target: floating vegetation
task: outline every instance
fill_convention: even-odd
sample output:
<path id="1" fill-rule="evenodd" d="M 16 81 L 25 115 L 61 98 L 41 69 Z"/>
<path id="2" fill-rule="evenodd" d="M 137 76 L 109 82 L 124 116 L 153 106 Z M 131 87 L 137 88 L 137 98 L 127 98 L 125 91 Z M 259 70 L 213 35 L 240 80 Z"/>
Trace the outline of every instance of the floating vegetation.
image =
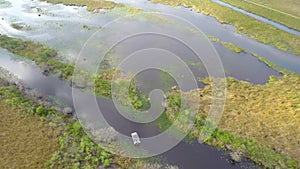
<path id="1" fill-rule="evenodd" d="M 213 36 L 208 36 L 209 40 L 213 42 L 219 42 L 220 40 L 220 39 Z"/>
<path id="2" fill-rule="evenodd" d="M 24 27 L 23 26 L 19 24 L 14 23 L 10 25 L 15 29 L 20 30 L 22 30 Z"/>
<path id="3" fill-rule="evenodd" d="M 83 25 L 83 29 L 90 30 L 92 30 L 90 29 L 92 28 L 87 25 Z"/>
<path id="4" fill-rule="evenodd" d="M 20 30 L 29 30 L 32 28 L 29 26 L 24 24 L 16 23 L 12 23 L 11 26 L 12 27 L 15 29 Z"/>
<path id="5" fill-rule="evenodd" d="M 111 1 L 101 0 L 75 0 L 77 1 L 71 0 L 41 0 L 44 1 L 56 4 L 61 3 L 65 5 L 83 6 L 87 6 L 87 10 L 90 11 L 94 12 L 98 12 L 99 9 L 111 9 L 116 7 L 120 7 L 123 6 L 123 5 L 115 3 Z"/>
<path id="6" fill-rule="evenodd" d="M 223 41 L 220 43 L 228 49 L 237 53 L 246 52 L 246 51 L 239 47 L 229 42 L 223 42 Z"/>

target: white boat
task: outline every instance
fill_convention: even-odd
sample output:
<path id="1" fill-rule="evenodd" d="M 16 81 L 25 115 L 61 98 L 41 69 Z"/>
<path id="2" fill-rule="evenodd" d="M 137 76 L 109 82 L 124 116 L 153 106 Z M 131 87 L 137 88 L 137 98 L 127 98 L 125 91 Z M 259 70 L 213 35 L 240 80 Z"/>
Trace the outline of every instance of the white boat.
<path id="1" fill-rule="evenodd" d="M 133 139 L 133 144 L 136 145 L 141 143 L 140 140 L 139 136 L 138 136 L 137 132 L 133 132 L 132 134 L 131 132 L 132 141 Z"/>

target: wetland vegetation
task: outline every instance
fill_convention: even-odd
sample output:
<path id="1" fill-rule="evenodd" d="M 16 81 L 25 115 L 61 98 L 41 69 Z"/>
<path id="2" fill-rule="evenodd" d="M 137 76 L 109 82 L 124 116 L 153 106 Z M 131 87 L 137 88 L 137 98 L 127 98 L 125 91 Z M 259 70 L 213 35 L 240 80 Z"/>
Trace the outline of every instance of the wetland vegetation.
<path id="1" fill-rule="evenodd" d="M 206 143 L 232 152 L 231 155 L 234 162 L 239 162 L 242 155 L 267 168 L 300 168 L 299 154 L 300 138 L 299 128 L 300 124 L 300 75 L 279 69 L 272 63 L 260 56 L 253 53 L 253 55 L 271 67 L 281 71 L 282 77 L 271 76 L 268 83 L 261 85 L 256 85 L 231 78 L 226 78 L 227 83 L 226 106 L 220 123 Z M 116 156 L 104 150 L 100 144 L 96 144 L 83 130 L 80 124 L 74 117 L 58 113 L 53 107 L 47 107 L 38 104 L 17 89 L 16 85 L 8 85 L 0 79 L 0 103 L 1 125 L 5 126 L 1 128 L 1 145 L 8 145 L 5 149 L 1 149 L 3 156 L 0 168 L 4 168 L 11 165 L 23 167 L 31 166 L 53 168 L 96 168 L 101 167 L 142 168 L 160 168 L 162 165 L 145 161 Z M 300 39 L 270 26 L 206 0 L 194 1 L 152 0 L 154 2 L 164 3 L 175 6 L 182 5 L 193 8 L 198 12 L 213 16 L 223 23 L 229 23 L 235 25 L 239 31 L 267 44 L 271 44 L 282 50 L 300 54 Z M 10 52 L 33 61 L 47 74 L 55 74 L 65 80 L 70 82 L 73 77 L 74 66 L 60 60 L 57 51 L 44 45 L 16 38 L 0 35 L 0 47 L 6 49 Z M 202 89 L 198 89 L 188 92 L 192 104 L 194 95 L 201 95 L 201 106 L 197 115 L 194 128 L 190 134 L 190 138 L 199 138 L 201 131 L 210 130 L 204 127 L 211 101 L 211 86 L 207 85 Z M 181 92 L 175 88 L 167 95 L 168 107 L 156 124 L 163 130 L 168 129 L 180 112 Z M 118 71 L 110 69 L 100 73 L 91 75 L 82 72 L 87 82 L 91 80 L 95 82 L 94 90 L 99 95 L 111 98 L 112 75 Z M 48 2 L 72 5 L 87 6 L 88 10 L 94 11 L 100 8 L 110 9 L 118 5 L 112 2 L 102 1 L 67 1 L 48 0 Z M 130 87 L 130 100 L 136 109 L 146 109 L 150 106 L 145 95 L 134 87 Z M 247 51 L 229 42 L 220 42 L 227 48 L 238 53 Z M 26 157 L 21 153 L 13 160 L 9 155 L 10 151 L 26 151 Z M 27 139 L 35 140 L 31 142 L 36 144 L 25 145 L 22 141 Z M 134 82 L 121 81 L 121 86 L 125 83 L 130 83 L 134 86 Z M 203 82 L 210 85 L 210 79 L 206 78 Z M 212 41 L 219 42 L 217 38 L 210 37 Z M 16 25 L 15 29 L 23 29 Z M 174 166 L 165 166 L 171 169 Z M 39 149 L 33 149 L 38 145 Z M 211 126 L 217 125 L 212 122 Z M 30 156 L 30 160 L 25 159 Z"/>
<path id="2" fill-rule="evenodd" d="M 231 9 L 224 7 L 209 0 L 186 0 L 182 1 L 170 0 L 151 0 L 151 2 L 164 4 L 171 5 L 175 7 L 182 5 L 183 6 L 193 8 L 197 12 L 205 14 L 211 16 L 215 17 L 219 22 L 224 23 L 232 24 L 236 27 L 238 32 L 246 35 L 265 44 L 269 44 L 281 50 L 285 51 L 292 52 L 297 55 L 300 55 L 300 37 L 285 32 L 265 23 L 259 21 L 255 19 L 241 13 L 235 11 Z"/>
<path id="3" fill-rule="evenodd" d="M 135 168 L 147 169 L 150 167 L 165 167 L 169 169 L 176 169 L 176 166 L 165 165 L 146 159 L 142 160 L 116 156 L 104 150 L 100 144 L 96 144 L 84 131 L 79 121 L 78 122 L 74 116 L 59 113 L 51 106 L 47 108 L 32 99 L 31 97 L 18 90 L 19 86 L 12 81 L 12 83 L 3 78 L 1 69 L 0 84 L 0 95 L 1 133 L 1 164 L 1 168 L 68 168 L 77 169 L 105 168 L 109 167 L 118 168 L 128 168 L 133 166 Z"/>
<path id="4" fill-rule="evenodd" d="M 38 105 L 23 94 L 14 86 L 1 86 L 0 90 L 1 102 L 1 114 L 5 123 L 4 124 L 8 128 L 0 128 L 13 131 L 4 131 L 3 134 L 11 135 L 13 137 L 4 137 L 6 138 L 1 145 L 6 145 L 3 150 L 4 158 L 3 164 L 5 168 L 10 166 L 14 168 L 28 167 L 37 168 L 95 168 L 100 166 L 98 165 L 110 166 L 112 162 L 112 155 L 101 148 L 101 145 L 97 145 L 93 143 L 90 137 L 84 133 L 79 122 L 70 116 L 64 115 L 57 112 L 52 108 L 48 109 Z M 15 153 L 18 151 L 26 151 L 26 154 L 20 153 L 12 158 L 10 153 Z M 15 131 L 19 133 L 18 135 L 15 135 Z M 9 139 L 16 139 L 14 140 L 7 140 Z M 25 160 L 19 160 L 23 158 Z"/>
<path id="5" fill-rule="evenodd" d="M 228 49 L 237 53 L 243 52 L 247 52 L 245 50 L 229 42 L 221 42 L 222 45 Z"/>
<path id="6" fill-rule="evenodd" d="M 29 109 L 24 110 L 24 105 L 29 106 L 25 101 L 20 101 L 12 100 L 16 97 L 9 98 L 3 96 L 3 92 L 7 92 L 8 89 L 1 86 L 0 91 L 0 113 L 1 117 L 0 122 L 1 126 L 0 131 L 0 141 L 1 147 L 0 151 L 1 155 L 0 162 L 0 168 L 43 168 L 44 164 L 47 160 L 51 158 L 52 154 L 60 148 L 57 141 L 57 135 L 59 134 L 59 130 L 46 123 L 42 122 L 39 117 L 32 115 L 28 115 Z M 11 104 L 17 104 L 21 104 L 21 106 L 11 106 Z"/>
<path id="7" fill-rule="evenodd" d="M 292 73 L 286 73 L 283 78 L 271 77 L 269 83 L 262 85 L 254 85 L 246 82 L 234 80 L 230 77 L 227 81 L 227 87 L 228 91 L 227 98 L 227 102 L 221 124 L 219 128 L 207 142 L 207 144 L 224 148 L 239 152 L 256 162 L 266 167 L 280 166 L 283 167 L 295 168 L 299 165 L 298 154 L 296 147 L 298 146 L 297 139 L 299 140 L 300 136 L 292 131 L 296 131 L 300 123 L 298 115 L 300 110 L 300 96 L 299 90 L 300 76 Z M 1 41 L 0 46 L 14 53 L 34 61 L 41 67 L 50 67 L 49 72 L 54 73 L 60 72 L 62 78 L 69 80 L 72 75 L 73 67 L 58 60 L 57 51 L 39 44 L 5 36 L 1 36 Z M 60 144 L 61 149 L 68 149 L 69 144 L 78 144 L 76 147 L 80 147 L 83 138 L 88 146 L 92 146 L 91 150 L 101 153 L 100 149 L 81 131 L 79 124 L 74 121 L 72 122 L 66 122 L 69 126 L 60 139 Z M 195 90 L 203 96 L 201 102 L 202 107 L 199 113 L 199 117 L 196 123 L 198 125 L 190 136 L 197 137 L 197 133 L 202 130 L 203 121 L 200 120 L 205 118 L 207 108 L 210 104 L 210 86 L 208 85 L 203 89 Z M 168 96 L 169 106 L 165 115 L 158 122 L 161 128 L 167 128 L 172 122 L 171 114 L 175 113 L 179 104 L 181 98 L 175 93 Z M 100 95 L 109 96 L 111 83 L 110 84 L 111 75 L 116 71 L 108 71 L 100 75 L 93 77 L 96 82 L 95 90 L 102 89 L 96 92 Z M 66 166 L 70 163 L 69 158 L 64 159 L 59 157 L 63 152 L 55 154 L 47 165 L 56 168 L 58 164 Z M 103 161 L 91 158 L 87 165 L 97 164 L 101 162 L 107 165 L 111 163 L 111 155 L 107 155 L 109 159 Z M 35 112 L 39 115 L 44 116 L 48 116 L 49 110 L 45 111 L 44 108 L 32 108 L 29 112 Z M 132 96 L 137 107 L 143 107 L 141 99 Z M 223 45 L 227 44 L 237 52 L 244 51 L 232 44 L 222 42 Z M 88 154 L 78 155 L 71 155 L 80 158 L 84 158 Z M 296 121 L 287 126 L 285 121 Z M 20 107 L 28 107 L 26 105 Z M 73 159 L 72 163 L 77 159 Z M 229 123 L 225 122 L 232 121 Z"/>
<path id="8" fill-rule="evenodd" d="M 275 10 L 261 6 L 261 2 L 258 2 L 254 3 L 251 1 L 230 0 L 222 0 L 222 1 L 237 7 L 243 9 L 247 11 L 264 17 L 269 19 L 287 26 L 288 27 L 298 30 L 300 30 L 300 17 L 298 18 L 289 15 L 290 12 L 288 11 L 285 13 L 280 12 L 275 9 Z M 297 6 L 296 4 L 296 8 L 300 9 L 300 4 Z M 290 4 L 292 4 L 296 3 L 296 0 L 294 2 L 290 2 Z M 282 6 L 284 6 L 287 4 L 285 3 L 286 4 Z M 274 3 L 273 1 L 272 4 Z"/>
<path id="9" fill-rule="evenodd" d="M 118 4 L 111 1 L 101 0 L 75 0 L 77 1 L 71 0 L 42 0 L 47 2 L 56 4 L 61 3 L 65 5 L 71 5 L 82 6 L 86 6 L 88 11 L 96 11 L 100 9 L 111 9 L 116 7 L 120 7 L 124 5 L 121 4 Z"/>
<path id="10" fill-rule="evenodd" d="M 44 71 L 44 73 L 49 74 L 49 73 L 58 75 L 61 78 L 71 82 L 74 72 L 74 66 L 60 61 L 57 51 L 46 46 L 29 41 L 21 40 L 23 39 L 12 38 L 4 35 L 0 35 L 0 47 L 6 49 L 12 53 L 28 59 L 32 61 Z M 94 88 L 91 90 L 94 90 L 96 94 L 110 98 L 111 96 L 111 83 L 115 70 L 106 70 L 98 74 L 88 74 L 85 72 L 79 72 L 81 78 L 83 78 L 84 83 L 79 86 L 86 88 L 92 87 L 87 85 L 90 81 L 94 81 Z M 131 101 L 136 109 L 144 109 L 150 105 L 146 97 L 142 95 L 140 91 L 135 87 L 134 83 L 133 81 L 131 85 L 130 95 Z M 78 86 L 80 84 L 74 84 L 74 86 Z M 127 101 L 123 101 L 124 103 Z"/>
<path id="11" fill-rule="evenodd" d="M 227 78 L 227 89 L 225 110 L 223 114 L 217 130 L 206 143 L 214 145 L 224 148 L 229 147 L 242 152 L 242 153 L 263 166 L 270 168 L 278 167 L 283 168 L 295 168 L 299 167 L 299 143 L 300 135 L 298 131 L 300 122 L 299 114 L 300 110 L 300 91 L 299 87 L 300 81 L 300 75 L 289 73 L 280 78 L 272 76 L 267 84 L 263 85 L 254 85 L 247 82 L 239 81 L 232 78 Z M 188 95 L 193 96 L 193 91 L 202 95 L 198 121 L 199 126 L 192 132 L 195 137 L 199 137 L 199 130 L 203 130 L 201 120 L 206 118 L 211 100 L 210 96 L 211 91 L 210 84 L 203 89 L 194 90 Z M 175 114 L 178 109 L 174 106 L 178 99 L 172 99 L 171 104 L 166 114 Z M 178 97 L 179 92 L 174 91 L 170 96 L 174 98 Z M 177 117 L 173 115 L 167 117 Z M 286 123 L 288 121 L 291 123 Z"/>

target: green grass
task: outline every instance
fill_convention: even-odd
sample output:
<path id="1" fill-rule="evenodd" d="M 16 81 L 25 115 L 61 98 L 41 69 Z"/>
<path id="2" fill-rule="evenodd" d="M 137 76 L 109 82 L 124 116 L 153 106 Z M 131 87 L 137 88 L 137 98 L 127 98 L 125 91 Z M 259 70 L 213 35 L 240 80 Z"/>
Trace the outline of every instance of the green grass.
<path id="1" fill-rule="evenodd" d="M 111 9 L 116 7 L 120 7 L 123 6 L 123 5 L 115 3 L 110 1 L 100 0 L 43 0 L 51 3 L 55 3 L 56 4 L 61 3 L 65 5 L 70 5 L 83 6 L 87 6 L 87 10 L 91 11 L 95 11 L 99 9 Z"/>
<path id="2" fill-rule="evenodd" d="M 291 168 L 289 169 L 295 168 L 295 169 L 299 167 L 299 165 L 295 160 L 288 156 L 284 154 L 281 154 L 276 152 L 272 149 L 265 146 L 261 145 L 255 141 L 232 134 L 229 132 L 223 131 L 218 129 L 214 131 L 213 135 L 211 137 L 206 143 L 212 146 L 216 146 L 225 149 L 229 147 L 230 147 L 230 151 L 237 152 L 242 152 L 243 156 L 249 157 L 255 162 L 258 164 L 262 164 L 264 168 Z M 199 127 L 199 130 L 201 130 L 201 127 Z"/>
<path id="3" fill-rule="evenodd" d="M 267 8 L 251 3 L 247 1 L 235 0 L 222 0 L 222 1 L 237 7 L 243 9 L 247 11 L 264 17 L 269 19 L 287 26 L 288 27 L 298 30 L 300 30 L 300 17 L 298 18 L 293 17 L 288 15 L 286 15 L 277 11 Z M 286 1 L 284 5 L 287 5 L 288 1 L 287 3 Z M 300 5 L 298 9 L 299 11 L 300 9 Z M 271 0 L 270 3 L 273 3 Z M 260 4 L 260 2 L 257 3 Z M 288 12 L 287 12 L 288 14 L 290 13 Z"/>
<path id="4" fill-rule="evenodd" d="M 246 51 L 241 48 L 229 42 L 221 42 L 222 45 L 228 49 L 237 53 L 245 52 Z"/>
<path id="5" fill-rule="evenodd" d="M 280 11 L 296 16 L 300 17 L 300 1 L 296 0 L 262 0 L 251 0 L 251 2 L 257 3 L 268 7 L 276 10 Z"/>
<path id="6" fill-rule="evenodd" d="M 157 3 L 161 3 L 174 6 L 182 5 L 186 7 L 191 7 L 196 11 L 207 15 L 215 17 L 219 22 L 224 23 L 232 24 L 237 28 L 237 32 L 244 34 L 260 42 L 271 45 L 283 51 L 291 52 L 297 55 L 300 55 L 300 37 L 285 32 L 265 23 L 259 21 L 249 16 L 240 13 L 226 7 L 224 7 L 209 0 L 185 0 L 181 1 L 173 0 L 151 0 L 151 2 Z"/>

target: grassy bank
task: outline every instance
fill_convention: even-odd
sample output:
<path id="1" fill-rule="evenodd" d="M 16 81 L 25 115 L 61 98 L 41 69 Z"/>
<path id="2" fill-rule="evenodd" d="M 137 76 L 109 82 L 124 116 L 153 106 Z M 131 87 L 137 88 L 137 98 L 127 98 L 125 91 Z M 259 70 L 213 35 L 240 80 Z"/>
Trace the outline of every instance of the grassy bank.
<path id="1" fill-rule="evenodd" d="M 103 150 L 100 145 L 97 145 L 84 133 L 80 123 L 70 116 L 57 113 L 53 108 L 47 109 L 38 105 L 23 94 L 19 92 L 15 86 L 1 86 L 0 89 L 1 103 L 0 101 L 2 119 L 5 126 L 1 126 L 1 130 L 7 130 L 6 134 L 11 137 L 4 137 L 4 142 L 7 147 L 2 147 L 5 157 L 2 164 L 5 166 L 0 168 L 5 168 L 19 164 L 20 166 L 29 165 L 26 167 L 39 168 L 96 168 L 100 166 L 110 166 L 113 161 L 113 156 L 109 153 Z M 12 159 L 11 155 L 18 152 L 21 154 L 16 154 Z M 6 164 L 9 162 L 15 162 L 12 164 Z M 9 124 L 12 128 L 7 128 Z M 5 150 L 9 150 L 5 154 Z"/>
<path id="2" fill-rule="evenodd" d="M 102 0 L 42 0 L 50 3 L 54 3 L 56 4 L 61 3 L 65 5 L 85 6 L 86 6 L 88 11 L 97 11 L 99 9 L 111 9 L 115 7 L 119 7 L 123 6 L 123 5 L 115 3 L 110 1 Z"/>
<path id="3" fill-rule="evenodd" d="M 33 61 L 47 74 L 51 73 L 52 74 L 58 74 L 60 78 L 71 82 L 73 75 L 75 69 L 74 66 L 60 61 L 56 50 L 55 50 L 43 45 L 29 41 L 9 37 L 4 35 L 0 35 L 0 47 L 6 49 L 10 52 L 17 55 L 21 56 Z M 86 86 L 89 81 L 94 81 L 94 88 L 91 90 L 94 90 L 96 94 L 110 98 L 111 96 L 111 87 L 113 74 L 117 71 L 112 70 L 108 70 L 105 72 L 101 72 L 101 74 L 94 74 L 92 75 L 85 72 L 79 72 L 81 77 L 80 81 L 83 81 L 83 86 L 88 88 L 93 86 Z M 141 95 L 141 93 L 136 89 L 134 84 L 132 84 L 130 90 L 130 95 L 131 101 L 136 109 L 141 109 L 145 108 L 149 104 L 146 97 Z"/>
<path id="4" fill-rule="evenodd" d="M 191 7 L 196 11 L 207 15 L 215 17 L 219 22 L 224 23 L 232 24 L 236 27 L 238 32 L 246 35 L 260 42 L 274 46 L 279 49 L 283 51 L 287 51 L 292 52 L 297 55 L 300 55 L 300 37 L 295 36 L 291 34 L 287 33 L 272 26 L 254 19 L 248 16 L 235 11 L 212 2 L 209 0 L 191 0 L 193 1 L 187 0 L 180 1 L 174 0 L 151 0 L 151 2 L 165 4 L 175 6 L 182 5 L 186 7 Z"/>
<path id="5" fill-rule="evenodd" d="M 296 18 L 288 15 L 286 15 L 277 11 L 267 8 L 254 4 L 248 1 L 234 0 L 222 0 L 222 1 L 237 7 L 245 10 L 252 13 L 262 16 L 266 18 L 282 24 L 288 26 L 286 27 L 292 28 L 298 30 L 300 30 L 300 18 Z M 300 5 L 299 8 L 298 10 L 300 10 Z M 272 1 L 269 3 L 273 3 Z M 259 1 L 258 4 L 260 4 Z M 290 13 L 288 12 L 287 12 L 288 14 Z M 285 5 L 287 4 L 286 2 Z"/>
<path id="6" fill-rule="evenodd" d="M 271 8 L 276 10 L 284 12 L 295 16 L 300 17 L 300 1 L 296 0 L 283 0 L 285 1 L 279 0 L 251 0 L 251 2 L 257 3 Z"/>
<path id="7" fill-rule="evenodd" d="M 133 159 L 125 157 L 120 157 L 112 154 L 104 150 L 100 144 L 96 144 L 84 131 L 80 123 L 74 117 L 58 113 L 52 108 L 46 108 L 41 106 L 19 91 L 16 86 L 7 84 L 5 79 L 0 78 L 0 112 L 1 116 L 0 135 L 1 168 L 59 168 L 82 169 L 107 168 L 133 168 L 146 169 L 157 166 L 176 169 L 178 167 L 149 162 L 148 159 L 143 160 Z"/>
<path id="8" fill-rule="evenodd" d="M 257 163 L 262 165 L 267 168 L 299 168 L 300 164 L 300 159 L 298 155 L 300 154 L 299 145 L 300 135 L 299 131 L 300 127 L 300 76 L 292 73 L 286 73 L 283 77 L 279 78 L 272 76 L 267 84 L 263 85 L 254 85 L 247 82 L 239 81 L 232 78 L 227 78 L 227 91 L 225 108 L 217 130 L 213 134 L 206 143 L 215 146 L 229 149 L 233 151 L 241 152 L 244 156 L 248 157 Z M 192 91 L 187 95 L 193 96 L 197 93 L 202 96 L 200 101 L 201 105 L 196 123 L 195 129 L 191 132 L 194 137 L 199 137 L 201 131 L 210 130 L 203 127 L 204 123 L 202 119 L 206 119 L 211 103 L 211 86 L 209 85 L 202 89 Z M 177 117 L 178 113 L 179 92 L 175 91 L 168 95 L 169 107 L 166 113 L 170 117 Z M 190 103 L 194 100 L 192 96 Z M 170 119 L 172 122 L 174 119 Z"/>
<path id="9" fill-rule="evenodd" d="M 32 42 L 19 39 L 13 38 L 8 37 L 4 35 L 0 35 L 0 47 L 8 50 L 8 51 L 17 55 L 25 57 L 33 61 L 44 70 L 56 74 L 60 74 L 60 77 L 64 79 L 71 80 L 71 77 L 74 71 L 74 67 L 70 65 L 68 65 L 58 61 L 58 55 L 56 51 L 48 47 L 35 43 Z"/>

